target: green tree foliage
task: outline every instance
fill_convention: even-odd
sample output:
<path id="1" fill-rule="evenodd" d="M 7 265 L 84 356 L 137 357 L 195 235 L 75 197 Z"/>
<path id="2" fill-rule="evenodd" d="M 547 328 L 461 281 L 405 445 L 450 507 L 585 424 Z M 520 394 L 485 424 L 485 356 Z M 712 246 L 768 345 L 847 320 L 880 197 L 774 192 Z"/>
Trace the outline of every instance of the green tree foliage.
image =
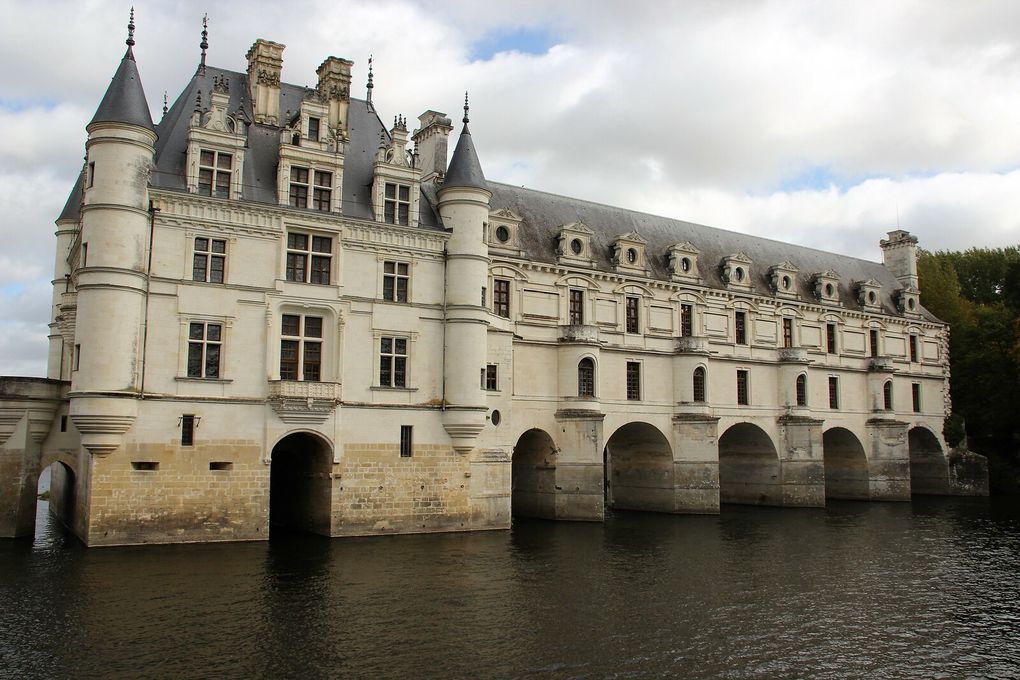
<path id="1" fill-rule="evenodd" d="M 918 263 L 922 304 L 935 315 L 951 324 L 950 337 L 951 387 L 954 411 L 965 419 L 969 447 L 992 458 L 992 470 L 1004 469 L 994 463 L 1015 462 L 1020 444 L 1020 249 L 1012 247 L 993 249 L 972 248 L 963 252 L 921 252 Z"/>

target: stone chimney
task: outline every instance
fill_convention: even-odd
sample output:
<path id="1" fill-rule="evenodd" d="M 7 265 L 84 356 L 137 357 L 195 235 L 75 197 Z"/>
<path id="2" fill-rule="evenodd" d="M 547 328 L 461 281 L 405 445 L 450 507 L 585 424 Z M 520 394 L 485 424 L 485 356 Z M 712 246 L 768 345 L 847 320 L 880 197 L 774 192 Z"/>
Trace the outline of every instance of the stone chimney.
<path id="1" fill-rule="evenodd" d="M 319 93 L 328 104 L 328 122 L 331 136 L 336 134 L 337 130 L 342 130 L 345 138 L 348 133 L 348 110 L 350 98 L 351 73 L 352 61 L 332 56 L 328 56 L 316 70 L 318 78 L 317 88 Z"/>
<path id="2" fill-rule="evenodd" d="M 282 65 L 282 54 L 286 46 L 259 38 L 245 55 L 248 61 L 248 73 L 254 123 L 273 125 L 280 125 L 280 88 Z"/>
<path id="3" fill-rule="evenodd" d="M 888 239 L 880 240 L 880 245 L 883 251 L 883 260 L 885 265 L 897 278 L 904 288 L 918 289 L 917 256 L 917 247 L 918 239 L 905 230 L 895 230 L 888 233 Z"/>
<path id="4" fill-rule="evenodd" d="M 418 155 L 418 166 L 422 173 L 422 181 L 426 182 L 444 178 L 447 168 L 448 140 L 453 128 L 451 119 L 443 113 L 429 110 L 419 116 L 420 126 L 413 134 L 412 138 L 415 143 L 415 149 Z"/>

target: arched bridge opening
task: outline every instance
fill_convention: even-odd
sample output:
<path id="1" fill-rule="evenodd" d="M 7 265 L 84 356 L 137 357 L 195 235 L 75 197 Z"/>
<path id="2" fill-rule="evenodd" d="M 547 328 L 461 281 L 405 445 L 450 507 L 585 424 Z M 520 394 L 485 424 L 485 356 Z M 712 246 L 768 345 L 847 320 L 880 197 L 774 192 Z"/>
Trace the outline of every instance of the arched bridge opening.
<path id="1" fill-rule="evenodd" d="M 271 457 L 270 484 L 270 536 L 288 533 L 309 533 L 329 536 L 331 532 L 331 489 L 332 448 L 326 440 L 314 434 L 303 432 L 296 432 L 286 436 L 274 446 Z"/>
<path id="2" fill-rule="evenodd" d="M 910 429 L 908 435 L 911 495 L 947 495 L 949 491 L 949 477 L 948 460 L 936 436 L 927 428 L 919 426 Z"/>
<path id="3" fill-rule="evenodd" d="M 72 467 L 64 461 L 58 460 L 48 463 L 44 460 L 45 467 L 40 471 L 37 486 L 36 534 L 45 527 L 49 515 L 70 531 L 74 533 L 78 512 L 77 477 Z"/>
<path id="4" fill-rule="evenodd" d="M 511 516 L 553 519 L 556 515 L 556 493 L 555 482 L 557 455 L 557 448 L 550 435 L 543 430 L 535 428 L 529 430 L 522 434 L 514 448 L 511 461 Z"/>
<path id="5" fill-rule="evenodd" d="M 727 429 L 719 439 L 719 466 L 720 502 L 726 504 L 782 505 L 782 492 L 778 454 L 774 444 L 766 432 L 759 427 L 750 423 L 738 423 Z"/>
<path id="6" fill-rule="evenodd" d="M 870 499 L 868 462 L 864 448 L 859 439 L 850 431 L 844 428 L 836 427 L 825 431 L 823 435 L 823 453 L 826 499 L 865 500 Z"/>
<path id="7" fill-rule="evenodd" d="M 672 449 L 669 442 L 659 429 L 649 423 L 633 422 L 625 425 L 616 430 L 605 445 L 606 501 L 608 506 L 617 509 L 663 512 L 675 512 L 675 490 Z"/>

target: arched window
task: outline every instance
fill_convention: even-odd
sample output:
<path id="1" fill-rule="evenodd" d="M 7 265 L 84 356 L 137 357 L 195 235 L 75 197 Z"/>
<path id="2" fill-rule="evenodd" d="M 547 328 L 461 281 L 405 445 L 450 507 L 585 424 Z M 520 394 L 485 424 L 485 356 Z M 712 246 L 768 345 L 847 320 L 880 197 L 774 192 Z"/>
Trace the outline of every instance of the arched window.
<path id="1" fill-rule="evenodd" d="M 893 408 L 892 401 L 892 382 L 893 381 L 889 380 L 884 383 L 883 390 L 883 395 L 884 409 L 890 412 Z"/>
<path id="2" fill-rule="evenodd" d="M 702 367 L 697 367 L 693 373 L 693 401 L 697 403 L 702 403 L 706 401 L 706 390 L 705 369 Z"/>
<path id="3" fill-rule="evenodd" d="M 796 402 L 797 406 L 807 406 L 806 374 L 799 374 L 796 379 Z"/>
<path id="4" fill-rule="evenodd" d="M 578 365 L 578 397 L 594 397 L 595 391 L 595 365 L 593 360 L 589 358 L 583 358 Z"/>

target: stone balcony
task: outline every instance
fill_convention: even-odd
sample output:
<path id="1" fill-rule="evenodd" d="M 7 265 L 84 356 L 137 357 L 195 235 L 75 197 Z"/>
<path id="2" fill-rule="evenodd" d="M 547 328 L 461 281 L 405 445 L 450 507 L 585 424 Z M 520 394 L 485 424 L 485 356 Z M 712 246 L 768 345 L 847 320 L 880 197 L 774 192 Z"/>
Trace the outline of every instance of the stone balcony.
<path id="1" fill-rule="evenodd" d="M 807 349 L 802 347 L 784 347 L 777 350 L 777 358 L 779 362 L 790 363 L 809 363 Z"/>
<path id="2" fill-rule="evenodd" d="M 597 326 L 582 324 L 564 325 L 559 326 L 560 342 L 575 342 L 596 344 L 599 340 L 599 331 Z"/>
<path id="3" fill-rule="evenodd" d="M 275 380 L 268 383 L 268 401 L 281 420 L 288 423 L 322 423 L 333 413 L 341 398 L 341 384 L 333 382 Z"/>
<path id="4" fill-rule="evenodd" d="M 708 343 L 708 338 L 704 336 L 682 336 L 674 338 L 675 344 L 675 352 L 681 354 L 709 354 Z"/>
<path id="5" fill-rule="evenodd" d="M 894 372 L 894 362 L 892 357 L 884 356 L 872 357 L 869 362 L 868 370 L 872 372 Z"/>

